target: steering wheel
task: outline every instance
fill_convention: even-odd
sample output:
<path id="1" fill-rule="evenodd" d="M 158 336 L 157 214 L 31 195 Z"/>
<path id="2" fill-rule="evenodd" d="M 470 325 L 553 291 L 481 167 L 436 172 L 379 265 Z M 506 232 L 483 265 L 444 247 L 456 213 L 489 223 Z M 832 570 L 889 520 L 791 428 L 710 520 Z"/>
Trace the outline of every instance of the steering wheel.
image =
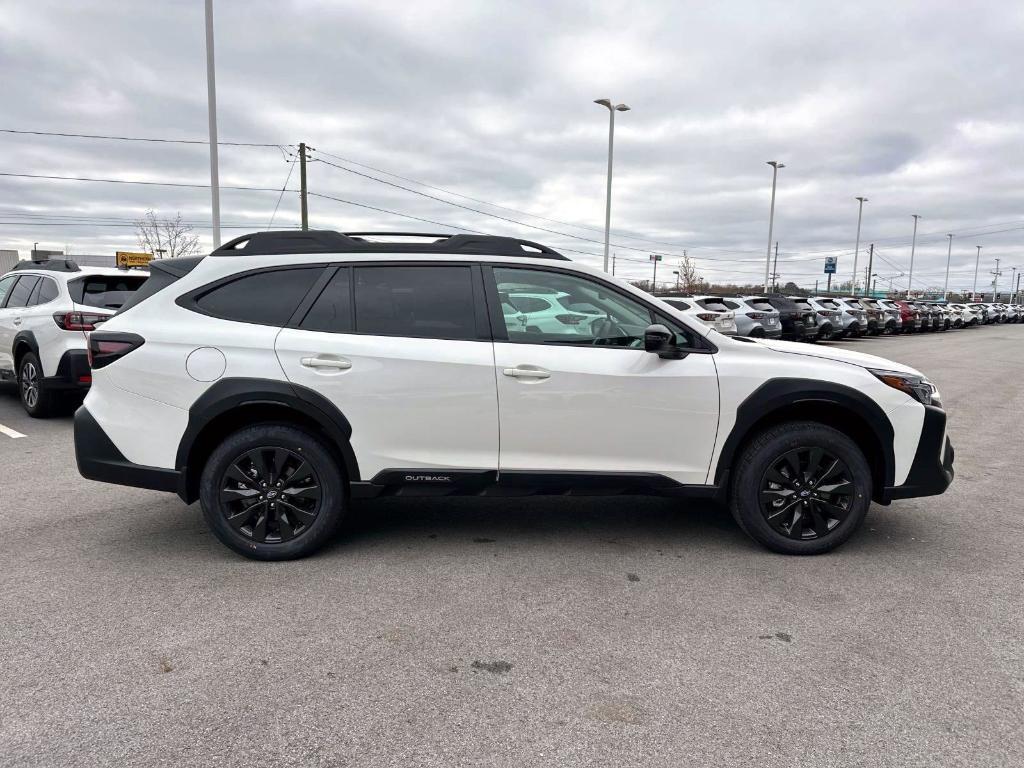
<path id="1" fill-rule="evenodd" d="M 612 320 L 610 316 L 596 319 L 591 322 L 591 332 L 594 337 L 592 345 L 599 346 L 608 346 L 612 345 L 613 340 L 628 337 L 628 334 L 622 327 Z"/>

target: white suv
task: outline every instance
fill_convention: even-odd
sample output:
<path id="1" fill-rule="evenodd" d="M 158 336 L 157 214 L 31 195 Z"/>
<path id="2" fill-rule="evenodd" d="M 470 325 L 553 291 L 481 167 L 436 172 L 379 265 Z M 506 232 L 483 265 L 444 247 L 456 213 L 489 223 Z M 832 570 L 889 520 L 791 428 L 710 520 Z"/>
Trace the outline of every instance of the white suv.
<path id="1" fill-rule="evenodd" d="M 66 403 L 73 404 L 79 401 L 91 382 L 86 349 L 87 333 L 109 318 L 146 280 L 148 273 L 98 268 L 80 268 L 71 260 L 60 259 L 37 262 L 23 261 L 0 279 L 0 380 L 17 380 L 22 404 L 29 416 L 45 417 Z"/>
<path id="2" fill-rule="evenodd" d="M 633 287 L 534 243 L 499 237 L 453 235 L 418 243 L 372 242 L 363 235 L 312 231 L 253 234 L 234 240 L 205 257 L 155 262 L 147 287 L 89 339 L 94 385 L 75 417 L 75 448 L 81 474 L 96 480 L 175 492 L 187 503 L 199 499 L 212 531 L 230 548 L 256 559 L 286 559 L 313 552 L 333 534 L 353 498 L 386 495 L 654 494 L 726 501 L 743 530 L 775 551 L 796 554 L 824 553 L 846 540 L 861 525 L 871 502 L 942 493 L 953 479 L 953 453 L 935 388 L 917 370 L 856 352 L 725 336 Z M 601 322 L 545 328 L 508 323 L 501 308 L 510 294 L 561 295 L 601 312 Z"/>

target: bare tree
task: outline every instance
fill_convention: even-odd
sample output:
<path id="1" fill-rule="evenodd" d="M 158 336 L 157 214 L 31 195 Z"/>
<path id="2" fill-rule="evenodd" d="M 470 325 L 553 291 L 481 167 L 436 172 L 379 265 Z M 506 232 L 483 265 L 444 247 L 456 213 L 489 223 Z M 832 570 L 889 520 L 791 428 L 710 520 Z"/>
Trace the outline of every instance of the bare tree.
<path id="1" fill-rule="evenodd" d="M 684 255 L 679 261 L 678 266 L 678 284 L 680 289 L 687 293 L 695 293 L 701 291 L 704 284 L 703 278 L 697 274 L 696 264 L 688 255 Z"/>
<path id="2" fill-rule="evenodd" d="M 174 219 L 159 219 L 153 209 L 148 209 L 144 218 L 135 222 L 139 247 L 145 252 L 154 254 L 158 258 L 171 258 L 192 255 L 199 250 L 199 236 L 194 234 L 192 226 L 184 223 L 179 212 Z"/>

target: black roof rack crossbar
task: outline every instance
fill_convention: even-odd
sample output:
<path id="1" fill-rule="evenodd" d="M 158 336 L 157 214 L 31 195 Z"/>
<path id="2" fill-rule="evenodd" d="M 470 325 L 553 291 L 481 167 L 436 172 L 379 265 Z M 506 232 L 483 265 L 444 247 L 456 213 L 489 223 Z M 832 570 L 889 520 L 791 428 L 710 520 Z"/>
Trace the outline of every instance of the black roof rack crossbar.
<path id="1" fill-rule="evenodd" d="M 32 269 L 62 272 L 78 272 L 82 270 L 73 259 L 48 259 L 39 261 L 20 261 L 12 267 L 11 271 Z"/>
<path id="2" fill-rule="evenodd" d="M 243 235 L 224 244 L 211 253 L 218 255 L 259 255 L 327 253 L 393 253 L 497 255 L 569 260 L 565 256 L 550 248 L 538 243 L 511 237 L 469 234 L 438 234 L 383 232 L 344 233 L 328 230 L 316 230 L 300 231 L 288 230 L 260 232 Z M 415 237 L 434 238 L 428 242 L 397 242 L 364 240 L 366 236 L 389 237 Z"/>

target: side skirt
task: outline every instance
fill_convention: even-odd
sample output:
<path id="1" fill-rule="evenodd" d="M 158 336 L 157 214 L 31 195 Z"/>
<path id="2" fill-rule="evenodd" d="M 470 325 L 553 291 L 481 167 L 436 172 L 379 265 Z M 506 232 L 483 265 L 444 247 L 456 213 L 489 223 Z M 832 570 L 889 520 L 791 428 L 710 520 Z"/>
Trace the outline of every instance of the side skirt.
<path id="1" fill-rule="evenodd" d="M 417 468 L 382 470 L 372 480 L 351 483 L 352 498 L 372 498 L 386 496 L 469 496 L 514 497 L 542 495 L 604 496 L 627 495 L 642 495 L 687 498 L 703 498 L 723 502 L 728 478 L 721 486 L 685 485 L 663 475 L 640 473 L 576 473 L 533 471 L 460 470 L 454 471 Z"/>

